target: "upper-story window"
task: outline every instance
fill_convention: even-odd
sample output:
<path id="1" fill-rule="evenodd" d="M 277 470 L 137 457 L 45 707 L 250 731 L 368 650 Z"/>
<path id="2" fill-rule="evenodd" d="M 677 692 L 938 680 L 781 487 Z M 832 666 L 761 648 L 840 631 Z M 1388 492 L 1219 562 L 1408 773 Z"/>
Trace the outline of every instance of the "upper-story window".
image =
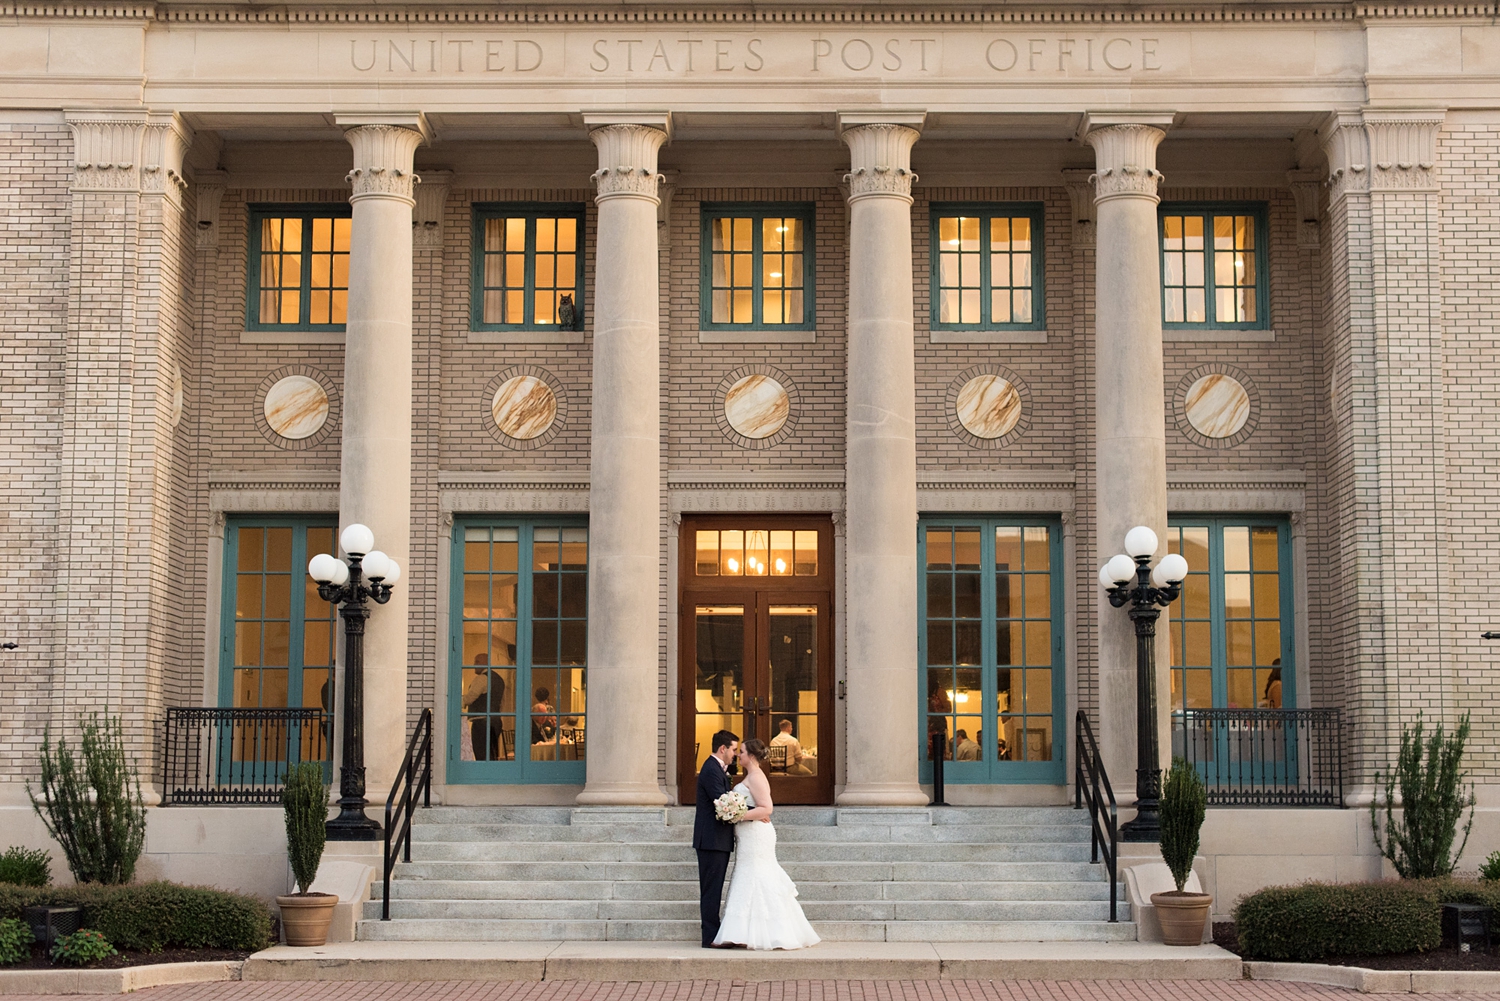
<path id="1" fill-rule="evenodd" d="M 351 226 L 350 206 L 346 205 L 277 205 L 251 206 L 247 316 L 247 328 L 254 330 L 302 330 L 343 331 L 347 320 L 349 255 Z"/>
<path id="2" fill-rule="evenodd" d="M 1043 325 L 1041 248 L 1042 208 L 1041 203 L 1003 203 L 995 204 L 935 204 L 931 206 L 932 326 L 938 329 L 1040 329 Z"/>
<path id="3" fill-rule="evenodd" d="M 704 329 L 763 329 L 814 330 L 813 295 L 813 208 L 809 205 L 704 205 L 702 212 L 701 324 Z"/>
<path id="4" fill-rule="evenodd" d="M 1266 249 L 1266 212 L 1263 204 L 1200 205 L 1167 203 L 1160 206 L 1161 260 L 1164 325 L 1171 327 L 1194 328 L 1264 329 L 1268 327 Z"/>
<path id="5" fill-rule="evenodd" d="M 472 330 L 531 329 L 581 329 L 584 208 L 576 204 L 478 204 L 474 208 L 472 296 Z"/>

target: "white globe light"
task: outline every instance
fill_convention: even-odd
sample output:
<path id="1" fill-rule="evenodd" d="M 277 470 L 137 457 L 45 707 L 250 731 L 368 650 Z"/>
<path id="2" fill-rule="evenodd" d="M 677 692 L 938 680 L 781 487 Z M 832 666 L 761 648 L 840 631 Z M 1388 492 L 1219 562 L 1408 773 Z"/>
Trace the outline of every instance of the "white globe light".
<path id="1" fill-rule="evenodd" d="M 362 563 L 362 568 L 366 577 L 373 580 L 379 580 L 384 579 L 389 568 L 390 561 L 388 556 L 383 551 L 375 550 L 365 554 Z"/>
<path id="2" fill-rule="evenodd" d="M 1099 579 L 1102 587 L 1107 590 L 1113 588 L 1116 584 L 1115 580 L 1110 576 L 1108 563 L 1099 570 Z"/>
<path id="3" fill-rule="evenodd" d="M 1150 556 L 1156 551 L 1158 540 L 1156 533 L 1147 526 L 1137 526 L 1128 532 L 1125 539 L 1125 549 L 1127 554 L 1132 557 Z"/>
<path id="4" fill-rule="evenodd" d="M 373 532 L 367 527 L 361 524 L 353 524 L 344 529 L 340 538 L 341 545 L 345 552 L 351 555 L 364 555 L 371 551 L 374 546 Z"/>
<path id="5" fill-rule="evenodd" d="M 388 561 L 388 567 L 383 582 L 387 585 L 395 584 L 400 578 L 401 571 L 398 563 L 393 559 Z"/>
<path id="6" fill-rule="evenodd" d="M 1151 571 L 1150 582 L 1154 587 L 1161 588 L 1165 588 L 1168 582 L 1162 574 L 1161 566 L 1159 565 Z"/>
<path id="7" fill-rule="evenodd" d="M 347 582 L 349 578 L 349 569 L 346 563 L 341 560 L 335 560 L 335 575 L 330 582 L 336 586 L 341 586 Z"/>
<path id="8" fill-rule="evenodd" d="M 1125 554 L 1118 554 L 1110 559 L 1105 568 L 1111 580 L 1117 583 L 1124 583 L 1134 579 L 1137 571 L 1135 561 Z"/>
<path id="9" fill-rule="evenodd" d="M 335 568 L 339 561 L 329 554 L 318 554 L 311 559 L 308 566 L 308 573 L 311 578 L 319 583 L 328 583 L 333 580 L 337 572 Z"/>
<path id="10" fill-rule="evenodd" d="M 1161 576 L 1162 580 L 1168 583 L 1176 583 L 1184 581 L 1189 571 L 1189 564 L 1181 554 L 1172 553 L 1164 557 L 1157 566 L 1157 571 Z"/>

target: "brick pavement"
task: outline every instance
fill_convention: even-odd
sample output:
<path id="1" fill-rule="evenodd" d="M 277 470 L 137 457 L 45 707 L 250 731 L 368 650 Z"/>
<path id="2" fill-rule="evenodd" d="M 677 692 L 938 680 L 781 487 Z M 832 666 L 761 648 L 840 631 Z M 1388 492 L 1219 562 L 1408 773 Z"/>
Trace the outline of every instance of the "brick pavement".
<path id="1" fill-rule="evenodd" d="M 402 983 L 386 982 L 232 982 L 168 986 L 136 992 L 140 1001 L 433 1001 L 1149 1001 L 1331 1001 L 1340 996 L 1356 997 L 1358 992 L 1316 985 L 1257 981 L 983 981 L 961 980 L 923 981 L 859 981 L 799 980 L 768 982 L 710 981 L 660 982 L 523 982 L 519 981 Z M 1464 994 L 1464 1001 L 1500 1000 L 1500 994 Z M 16 995 L 6 1001 L 53 1001 L 39 996 Z M 1428 995 L 1431 1001 L 1459 995 Z"/>

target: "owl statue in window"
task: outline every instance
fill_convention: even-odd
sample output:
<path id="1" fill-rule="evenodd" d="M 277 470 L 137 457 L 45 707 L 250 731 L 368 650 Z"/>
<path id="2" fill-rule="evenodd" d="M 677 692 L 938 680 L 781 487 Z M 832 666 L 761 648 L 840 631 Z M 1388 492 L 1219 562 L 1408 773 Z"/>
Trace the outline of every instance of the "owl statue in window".
<path id="1" fill-rule="evenodd" d="M 573 330 L 578 329 L 577 324 L 580 318 L 578 310 L 575 305 L 571 294 L 563 294 L 560 298 L 557 312 L 559 327 L 564 330 Z"/>

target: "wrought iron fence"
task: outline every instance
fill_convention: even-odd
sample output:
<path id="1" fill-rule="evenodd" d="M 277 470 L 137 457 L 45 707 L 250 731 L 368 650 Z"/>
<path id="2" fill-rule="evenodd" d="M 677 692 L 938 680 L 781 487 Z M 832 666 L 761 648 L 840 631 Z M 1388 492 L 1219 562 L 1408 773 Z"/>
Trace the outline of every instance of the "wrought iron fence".
<path id="1" fill-rule="evenodd" d="M 1341 717 L 1337 709 L 1192 709 L 1173 713 L 1173 754 L 1196 766 L 1206 785 L 1209 806 L 1343 807 L 1343 754 Z"/>
<path id="2" fill-rule="evenodd" d="M 164 805 L 259 805 L 279 803 L 287 766 L 304 761 L 322 762 L 330 768 L 334 717 L 318 708 L 192 708 L 168 707 L 164 731 Z"/>

